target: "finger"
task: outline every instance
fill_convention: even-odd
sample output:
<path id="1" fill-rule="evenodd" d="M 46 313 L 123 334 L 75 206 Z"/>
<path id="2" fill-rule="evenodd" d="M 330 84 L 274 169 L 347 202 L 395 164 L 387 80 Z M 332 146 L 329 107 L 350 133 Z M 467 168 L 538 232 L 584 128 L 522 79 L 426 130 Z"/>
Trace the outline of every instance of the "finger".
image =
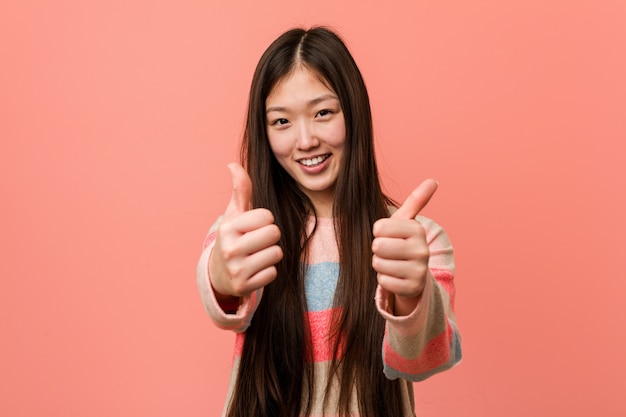
<path id="1" fill-rule="evenodd" d="M 249 294 L 269 284 L 276 278 L 277 274 L 277 270 L 275 266 L 270 266 L 258 272 L 239 287 L 238 287 L 236 291 L 238 296 L 244 296 Z"/>
<path id="2" fill-rule="evenodd" d="M 250 209 L 251 205 L 252 184 L 249 175 L 241 165 L 237 163 L 231 163 L 227 165 L 231 175 L 233 189 L 231 197 L 225 213 L 227 217 L 231 217 L 235 214 L 244 212 Z"/>
<path id="3" fill-rule="evenodd" d="M 220 229 L 226 234 L 233 232 L 239 235 L 253 231 L 274 223 L 274 218 L 271 212 L 264 208 L 260 208 L 236 214 L 233 212 L 229 219 L 224 221 L 220 226 Z"/>
<path id="4" fill-rule="evenodd" d="M 374 223 L 373 228 L 373 233 L 374 237 L 405 238 L 409 238 L 413 236 L 423 236 L 425 233 L 422 225 L 413 218 L 408 220 L 407 219 L 393 218 L 381 218 Z"/>
<path id="5" fill-rule="evenodd" d="M 374 255 L 372 258 L 372 267 L 377 273 L 390 276 L 399 279 L 410 279 L 420 275 L 424 272 L 424 267 L 414 262 L 404 260 L 390 259 L 384 258 Z"/>
<path id="6" fill-rule="evenodd" d="M 279 262 L 282 259 L 283 255 L 282 249 L 278 246 L 274 245 L 248 256 L 240 263 L 237 266 L 230 270 L 230 274 L 234 292 L 238 293 L 243 292 L 248 285 L 248 282 L 255 279 L 263 270 L 275 268 L 275 264 Z M 261 287 L 257 285 L 255 289 Z"/>
<path id="7" fill-rule="evenodd" d="M 388 238 L 375 238 L 372 244 L 372 253 L 380 258 L 392 260 L 429 260 L 429 250 L 427 245 L 423 245 L 415 244 L 415 242 L 408 242 L 404 239 Z"/>
<path id="8" fill-rule="evenodd" d="M 247 254 L 253 254 L 276 244 L 280 239 L 281 233 L 277 226 L 273 224 L 271 224 L 244 234 L 240 238 L 238 243 L 241 248 L 241 252 Z"/>
<path id="9" fill-rule="evenodd" d="M 260 270 L 253 275 L 247 282 L 250 286 L 256 289 L 264 287 L 273 281 L 277 276 L 277 269 L 274 263 L 267 267 Z"/>
<path id="10" fill-rule="evenodd" d="M 386 290 L 398 296 L 407 297 L 414 297 L 422 293 L 424 288 L 425 282 L 423 281 L 411 281 L 404 279 L 399 279 L 395 277 L 383 274 L 378 274 L 377 277 L 378 283 Z"/>
<path id="11" fill-rule="evenodd" d="M 402 205 L 391 217 L 394 218 L 413 219 L 427 204 L 435 192 L 438 186 L 438 182 L 432 179 L 428 179 L 424 181 L 410 194 Z"/>

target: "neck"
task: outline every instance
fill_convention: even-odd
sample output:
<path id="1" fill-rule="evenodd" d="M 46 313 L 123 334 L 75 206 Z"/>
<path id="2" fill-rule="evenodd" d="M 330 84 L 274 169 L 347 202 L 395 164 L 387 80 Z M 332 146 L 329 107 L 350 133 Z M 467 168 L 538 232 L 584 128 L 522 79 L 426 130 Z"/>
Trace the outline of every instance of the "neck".
<path id="1" fill-rule="evenodd" d="M 333 213 L 333 203 L 332 199 L 329 201 L 322 201 L 315 199 L 311 199 L 316 212 L 317 217 L 328 218 L 332 217 Z"/>
<path id="2" fill-rule="evenodd" d="M 307 195 L 314 207 L 317 217 L 327 217 L 329 218 L 333 216 L 334 193 L 330 192 L 306 192 Z"/>

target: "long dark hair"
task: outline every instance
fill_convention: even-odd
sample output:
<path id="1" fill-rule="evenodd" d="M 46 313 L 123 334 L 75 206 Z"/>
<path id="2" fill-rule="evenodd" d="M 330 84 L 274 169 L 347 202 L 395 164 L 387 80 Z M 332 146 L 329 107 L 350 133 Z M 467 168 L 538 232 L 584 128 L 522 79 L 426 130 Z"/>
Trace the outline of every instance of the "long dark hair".
<path id="1" fill-rule="evenodd" d="M 263 54 L 254 73 L 250 93 L 246 127 L 241 149 L 241 158 L 251 177 L 253 189 L 252 205 L 270 209 L 282 234 L 280 243 L 285 256 L 277 265 L 278 277 L 265 287 L 263 297 L 246 333 L 232 400 L 228 408 L 228 417 L 259 416 L 267 417 L 308 415 L 311 411 L 314 379 L 313 361 L 304 293 L 304 264 L 308 239 L 306 228 L 308 217 L 316 215 L 312 203 L 275 159 L 269 145 L 266 128 L 265 101 L 274 86 L 301 65 L 314 72 L 333 89 L 339 99 L 345 120 L 346 139 L 341 170 L 335 187 L 333 213 L 340 258 L 340 271 L 334 303 L 336 307 L 333 328 L 335 358 L 331 365 L 331 375 L 339 379 L 338 404 L 330 406 L 338 409 L 340 415 L 347 417 L 355 388 L 360 415 L 400 417 L 402 412 L 400 382 L 386 379 L 382 371 L 382 344 L 385 322 L 375 308 L 374 297 L 377 281 L 371 265 L 372 225 L 377 219 L 388 216 L 388 205 L 394 203 L 382 193 L 375 160 L 371 113 L 368 94 L 360 72 L 347 48 L 338 35 L 326 28 L 317 27 L 309 29 L 291 29 L 274 41 Z"/>

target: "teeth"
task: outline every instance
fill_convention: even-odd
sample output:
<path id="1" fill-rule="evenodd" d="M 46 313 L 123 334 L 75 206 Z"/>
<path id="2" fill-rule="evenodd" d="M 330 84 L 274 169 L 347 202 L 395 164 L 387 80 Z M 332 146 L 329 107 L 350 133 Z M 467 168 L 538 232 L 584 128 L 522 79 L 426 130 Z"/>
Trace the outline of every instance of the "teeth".
<path id="1" fill-rule="evenodd" d="M 308 167 L 310 167 L 321 163 L 322 162 L 326 159 L 327 159 L 328 155 L 323 155 L 325 156 L 319 156 L 314 158 L 308 159 L 303 159 L 299 161 L 302 164 Z"/>

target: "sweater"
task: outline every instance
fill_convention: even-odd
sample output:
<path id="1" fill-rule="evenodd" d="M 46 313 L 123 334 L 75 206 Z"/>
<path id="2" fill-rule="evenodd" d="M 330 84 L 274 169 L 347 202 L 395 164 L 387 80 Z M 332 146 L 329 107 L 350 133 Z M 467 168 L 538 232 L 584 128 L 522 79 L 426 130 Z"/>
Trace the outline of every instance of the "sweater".
<path id="1" fill-rule="evenodd" d="M 386 320 L 385 333 L 381 348 L 383 355 L 383 372 L 388 379 L 402 379 L 403 416 L 415 416 L 414 406 L 413 382 L 418 382 L 454 366 L 461 361 L 461 340 L 455 320 L 454 309 L 455 290 L 453 249 L 444 230 L 432 220 L 422 216 L 416 216 L 425 230 L 430 253 L 428 278 L 419 302 L 412 314 L 400 317 L 394 316 L 390 306 L 391 295 L 379 285 L 373 302 L 378 311 Z M 315 378 L 311 417 L 332 416 L 337 415 L 336 400 L 333 396 L 338 390 L 330 390 L 330 397 L 324 410 L 324 392 L 329 376 L 329 364 L 332 359 L 332 343 L 327 336 L 333 312 L 333 300 L 339 272 L 339 257 L 332 218 L 318 218 L 316 230 L 310 242 L 305 278 L 305 293 L 312 343 Z M 215 242 L 215 232 L 220 219 L 211 228 L 204 244 L 197 270 L 197 282 L 202 301 L 208 314 L 217 327 L 236 332 L 233 364 L 228 392 L 223 412 L 224 416 L 233 393 L 246 330 L 263 294 L 262 288 L 242 298 L 235 314 L 226 313 L 218 303 L 209 280 L 208 261 Z M 358 405 L 354 393 L 353 402 L 354 417 L 358 417 Z M 313 224 L 311 220 L 309 230 Z"/>

